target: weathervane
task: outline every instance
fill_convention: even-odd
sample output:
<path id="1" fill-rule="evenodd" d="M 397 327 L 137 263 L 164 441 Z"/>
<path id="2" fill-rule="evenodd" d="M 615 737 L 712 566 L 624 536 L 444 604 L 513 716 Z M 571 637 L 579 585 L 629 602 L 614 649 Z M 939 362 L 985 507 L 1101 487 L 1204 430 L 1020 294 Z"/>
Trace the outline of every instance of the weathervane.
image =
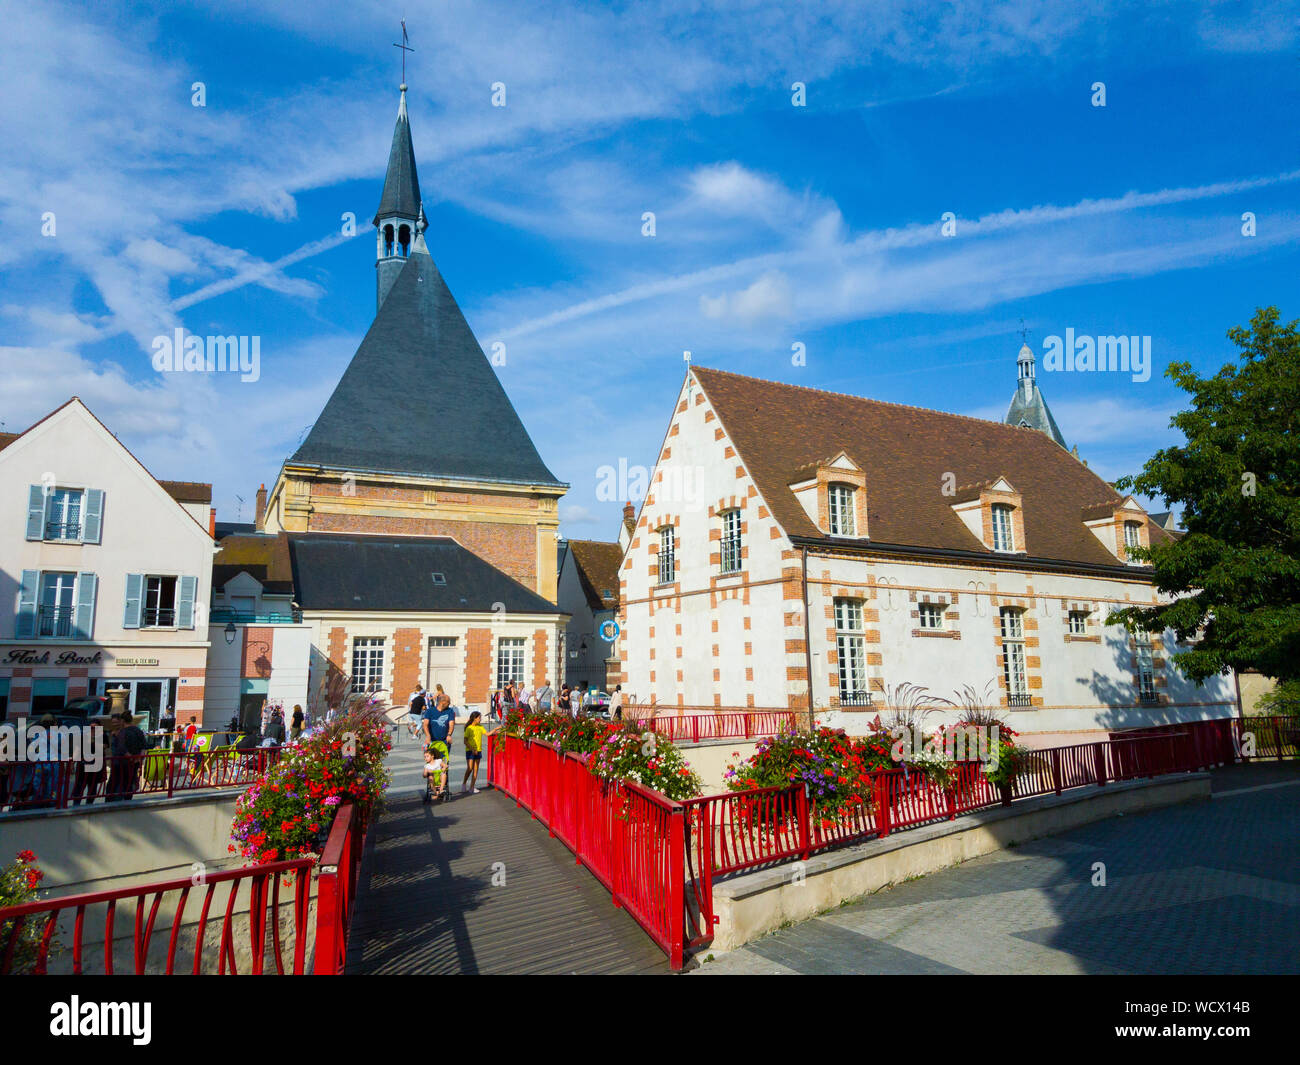
<path id="1" fill-rule="evenodd" d="M 1020 334 L 1022 337 L 1022 343 L 1027 346 L 1027 338 L 1030 331 L 1029 331 L 1025 325 L 1024 319 L 1020 317 Z"/>
<path id="2" fill-rule="evenodd" d="M 401 20 L 402 36 L 402 44 L 394 43 L 393 47 L 397 47 L 402 50 L 402 86 L 404 89 L 406 84 L 405 67 L 406 53 L 415 51 L 409 44 L 409 39 L 404 19 Z"/>

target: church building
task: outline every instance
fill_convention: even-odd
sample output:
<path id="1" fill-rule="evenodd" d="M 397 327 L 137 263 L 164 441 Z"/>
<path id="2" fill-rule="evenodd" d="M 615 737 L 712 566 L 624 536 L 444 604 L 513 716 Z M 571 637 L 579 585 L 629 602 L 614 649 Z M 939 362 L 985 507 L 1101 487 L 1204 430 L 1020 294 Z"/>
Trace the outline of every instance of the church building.
<path id="1" fill-rule="evenodd" d="M 430 254 L 403 83 L 384 187 L 377 211 L 376 318 L 307 437 L 286 462 L 259 512 L 259 533 L 287 535 L 296 606 L 314 631 L 312 692 L 340 674 L 351 677 L 354 689 L 387 692 L 401 704 L 416 685 L 441 683 L 458 706 L 480 705 L 507 680 L 532 684 L 559 676 L 564 616 L 556 606 L 557 503 L 567 489 L 544 463 Z M 441 412 L 446 421 L 431 423 L 432 413 Z"/>

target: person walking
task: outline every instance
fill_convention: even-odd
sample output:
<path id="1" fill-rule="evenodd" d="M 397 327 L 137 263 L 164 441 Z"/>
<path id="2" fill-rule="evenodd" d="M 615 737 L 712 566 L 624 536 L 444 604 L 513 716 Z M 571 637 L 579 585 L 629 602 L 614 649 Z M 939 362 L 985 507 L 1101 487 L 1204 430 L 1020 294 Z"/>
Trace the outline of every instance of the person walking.
<path id="1" fill-rule="evenodd" d="M 441 742 L 447 745 L 449 762 L 456 718 L 455 709 L 451 707 L 449 697 L 443 694 L 437 704 L 426 709 L 422 719 L 422 728 L 425 746 L 435 742 Z"/>
<path id="2" fill-rule="evenodd" d="M 538 709 L 542 712 L 549 712 L 552 708 L 552 703 L 555 697 L 554 689 L 550 686 L 549 679 L 545 679 L 542 685 L 534 691 L 538 702 Z"/>
<path id="3" fill-rule="evenodd" d="M 302 734 L 304 730 L 304 714 L 301 706 L 295 703 L 290 732 L 290 740 L 296 742 Z"/>
<path id="4" fill-rule="evenodd" d="M 621 685 L 616 685 L 611 697 L 609 705 L 609 711 L 612 720 L 622 720 L 623 716 L 622 708 L 624 703 L 624 698 Z"/>
<path id="5" fill-rule="evenodd" d="M 281 712 L 277 710 L 272 714 L 265 733 L 264 746 L 278 746 L 283 744 L 285 739 L 285 730 Z"/>
<path id="6" fill-rule="evenodd" d="M 461 789 L 462 795 L 471 789 L 476 794 L 482 790 L 477 787 L 477 779 L 483 751 L 483 743 L 486 731 L 480 723 L 481 715 L 478 711 L 474 711 L 470 715 L 465 727 L 463 736 L 466 758 L 466 770 Z"/>
<path id="7" fill-rule="evenodd" d="M 109 786 L 110 793 L 106 801 L 129 801 L 138 789 L 141 762 L 141 758 L 149 744 L 143 732 L 134 722 L 132 714 L 124 710 L 119 716 L 120 726 L 112 738 L 113 763 Z"/>
<path id="8" fill-rule="evenodd" d="M 566 683 L 562 687 L 556 703 L 558 711 L 570 716 L 572 716 L 572 709 L 570 689 Z"/>
<path id="9" fill-rule="evenodd" d="M 92 805 L 105 786 L 108 771 L 109 738 L 102 725 L 87 722 L 82 725 L 82 758 L 76 765 L 70 806 Z"/>
<path id="10" fill-rule="evenodd" d="M 415 739 L 420 729 L 420 723 L 424 713 L 428 706 L 428 700 L 423 686 L 418 686 L 412 694 L 408 702 L 408 730 L 411 737 Z"/>

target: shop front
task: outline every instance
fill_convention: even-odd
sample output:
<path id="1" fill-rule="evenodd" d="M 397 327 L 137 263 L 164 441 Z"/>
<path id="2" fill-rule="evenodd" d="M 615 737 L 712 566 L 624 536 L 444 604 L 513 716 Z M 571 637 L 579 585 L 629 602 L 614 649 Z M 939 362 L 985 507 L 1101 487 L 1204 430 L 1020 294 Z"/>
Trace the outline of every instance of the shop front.
<path id="1" fill-rule="evenodd" d="M 206 647 L 159 647 L 142 654 L 140 647 L 103 647 L 18 644 L 0 642 L 0 718 L 38 717 L 47 713 L 59 713 L 69 702 L 115 690 L 127 691 L 126 709 L 142 718 L 141 726 L 157 730 L 162 713 L 171 708 L 181 720 L 188 711 L 201 712 L 206 658 Z"/>

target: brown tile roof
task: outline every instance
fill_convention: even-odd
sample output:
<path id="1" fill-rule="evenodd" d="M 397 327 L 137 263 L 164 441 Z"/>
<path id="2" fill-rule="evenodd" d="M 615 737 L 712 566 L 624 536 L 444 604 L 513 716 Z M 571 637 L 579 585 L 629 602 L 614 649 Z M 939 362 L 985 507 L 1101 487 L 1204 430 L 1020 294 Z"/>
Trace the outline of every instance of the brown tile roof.
<path id="1" fill-rule="evenodd" d="M 574 559 L 578 574 L 589 604 L 593 610 L 616 609 L 619 603 L 619 570 L 624 554 L 622 547 L 617 543 L 577 540 L 567 542 Z"/>
<path id="2" fill-rule="evenodd" d="M 1 450 L 18 438 L 22 434 L 4 432 L 0 432 L 0 450 Z"/>
<path id="3" fill-rule="evenodd" d="M 179 503 L 199 503 L 210 504 L 212 499 L 212 485 L 206 483 L 159 480 L 160 486 Z"/>
<path id="4" fill-rule="evenodd" d="M 276 535 L 256 534 L 233 534 L 220 539 L 213 563 L 213 587 L 221 587 L 240 572 L 246 572 L 262 583 L 268 591 L 292 591 L 292 566 L 287 537 L 283 532 Z"/>
<path id="5" fill-rule="evenodd" d="M 1123 566 L 1081 522 L 1082 510 L 1106 499 L 1123 500 L 1112 487 L 1039 430 L 780 383 L 694 366 L 693 372 L 771 511 L 788 535 L 828 539 L 809 517 L 788 487 L 801 471 L 827 454 L 844 450 L 867 474 L 868 531 L 871 543 L 993 555 L 951 509 L 955 498 L 941 494 L 944 483 L 971 487 L 1004 478 L 1021 494 L 1027 556 L 1091 566 Z M 1152 544 L 1164 541 L 1169 534 L 1148 522 Z"/>

